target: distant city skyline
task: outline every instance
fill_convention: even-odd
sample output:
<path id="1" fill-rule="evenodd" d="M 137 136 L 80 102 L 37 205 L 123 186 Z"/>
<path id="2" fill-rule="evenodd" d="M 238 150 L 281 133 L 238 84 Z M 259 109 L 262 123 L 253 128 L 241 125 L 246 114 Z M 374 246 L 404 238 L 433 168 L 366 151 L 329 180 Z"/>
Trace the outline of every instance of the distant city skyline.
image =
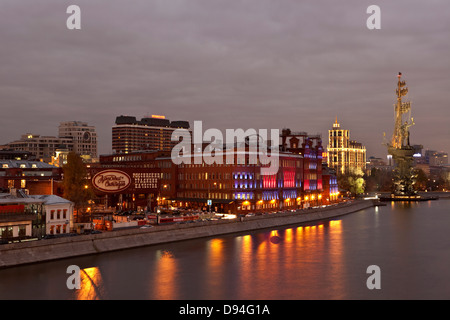
<path id="1" fill-rule="evenodd" d="M 385 157 L 388 150 L 382 145 L 384 131 L 388 141 L 393 132 L 396 76 L 401 71 L 408 86 L 415 126 L 411 127 L 411 144 L 421 144 L 426 149 L 450 152 L 449 66 L 450 3 L 443 1 L 376 1 L 381 10 L 381 30 L 368 30 L 366 26 L 368 2 L 353 0 L 338 4 L 330 0 L 313 3 L 302 3 L 292 0 L 216 1 L 194 0 L 152 1 L 136 0 L 131 4 L 123 0 L 94 2 L 85 0 L 74 1 L 81 9 L 81 30 L 67 30 L 66 25 L 68 3 L 55 0 L 43 0 L 39 2 L 6 0 L 1 2 L 0 38 L 1 42 L 0 97 L 1 106 L 0 146 L 18 139 L 24 133 L 56 136 L 58 123 L 66 121 L 84 121 L 96 127 L 98 138 L 98 154 L 112 153 L 112 128 L 117 115 L 133 115 L 139 118 L 154 114 L 163 115 L 172 120 L 203 121 L 204 129 L 251 128 L 287 128 L 321 134 L 326 149 L 328 132 L 337 117 L 342 128 L 350 130 L 350 138 L 367 146 L 367 156 Z"/>

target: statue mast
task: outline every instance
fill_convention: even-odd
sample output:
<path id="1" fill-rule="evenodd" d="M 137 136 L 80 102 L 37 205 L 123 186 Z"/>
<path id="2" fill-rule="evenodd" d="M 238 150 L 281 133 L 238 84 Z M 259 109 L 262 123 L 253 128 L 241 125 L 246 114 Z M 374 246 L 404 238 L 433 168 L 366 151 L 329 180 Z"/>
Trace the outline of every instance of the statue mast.
<path id="1" fill-rule="evenodd" d="M 409 135 L 409 129 L 414 123 L 412 118 L 410 118 L 411 106 L 411 101 L 403 102 L 402 99 L 408 92 L 408 88 L 406 86 L 406 82 L 401 80 L 402 73 L 398 73 L 398 79 L 396 93 L 397 100 L 394 106 L 395 113 L 394 129 L 390 145 L 388 143 L 388 153 L 392 155 L 395 167 L 394 186 L 394 191 L 391 197 L 401 199 L 416 199 L 417 195 L 413 186 L 415 182 L 416 175 L 413 166 L 413 159 L 414 149 L 410 146 Z"/>
<path id="2" fill-rule="evenodd" d="M 401 98 L 408 93 L 408 89 L 406 86 L 406 82 L 401 80 L 402 73 L 399 72 L 396 92 L 397 98 L 397 102 L 395 105 L 395 122 L 394 131 L 392 136 L 391 145 L 393 148 L 400 149 L 404 146 L 409 146 L 409 140 L 408 142 L 409 133 L 409 129 L 414 123 L 412 118 L 407 120 L 403 123 L 403 115 L 411 111 L 411 101 L 403 102 Z"/>

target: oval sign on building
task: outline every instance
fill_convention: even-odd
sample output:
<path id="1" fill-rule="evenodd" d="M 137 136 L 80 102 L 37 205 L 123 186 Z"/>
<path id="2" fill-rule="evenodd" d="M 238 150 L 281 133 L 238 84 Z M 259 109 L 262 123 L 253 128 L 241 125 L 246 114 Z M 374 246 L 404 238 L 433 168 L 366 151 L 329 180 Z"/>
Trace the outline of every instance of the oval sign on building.
<path id="1" fill-rule="evenodd" d="M 93 177 L 92 182 L 93 186 L 99 190 L 105 192 L 118 192 L 122 191 L 126 189 L 130 186 L 131 182 L 130 176 L 126 173 L 122 171 L 118 170 L 106 170 L 99 172 Z"/>

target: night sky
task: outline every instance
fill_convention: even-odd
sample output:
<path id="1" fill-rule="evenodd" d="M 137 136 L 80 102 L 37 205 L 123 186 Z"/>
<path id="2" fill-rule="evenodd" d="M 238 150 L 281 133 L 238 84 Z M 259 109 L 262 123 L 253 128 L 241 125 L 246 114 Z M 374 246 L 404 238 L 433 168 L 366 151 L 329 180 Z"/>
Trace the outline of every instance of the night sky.
<path id="1" fill-rule="evenodd" d="M 99 154 L 111 153 L 111 129 L 117 115 L 132 115 L 138 118 L 154 114 L 163 115 L 172 120 L 203 120 L 203 128 L 233 129 L 288 128 L 313 134 L 321 133 L 326 147 L 328 131 L 337 116 L 342 128 L 350 130 L 351 138 L 366 145 L 368 156 L 385 157 L 386 149 L 382 144 L 384 131 L 390 139 L 394 123 L 395 88 L 398 72 L 402 72 L 408 86 L 415 126 L 411 127 L 411 144 L 422 144 L 424 148 L 450 152 L 450 0 L 353 1 L 247 0 L 18 0 L 0 0 L 0 7 L 0 145 L 19 139 L 22 134 L 57 135 L 59 122 L 77 120 L 96 126 L 99 137 Z M 373 3 L 381 7 L 381 30 L 370 30 L 366 27 L 367 7 Z M 81 30 L 66 29 L 67 7 L 76 3 L 81 9 Z"/>

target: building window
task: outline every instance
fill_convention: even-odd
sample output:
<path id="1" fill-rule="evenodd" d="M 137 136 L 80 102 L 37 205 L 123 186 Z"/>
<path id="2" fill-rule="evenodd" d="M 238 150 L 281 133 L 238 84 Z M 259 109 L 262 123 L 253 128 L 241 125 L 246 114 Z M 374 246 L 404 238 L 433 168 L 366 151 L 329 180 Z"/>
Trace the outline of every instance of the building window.
<path id="1" fill-rule="evenodd" d="M 18 235 L 19 237 L 23 237 L 26 236 L 26 226 L 24 225 L 20 225 L 18 228 Z"/>
<path id="2" fill-rule="evenodd" d="M 12 238 L 13 236 L 13 227 L 11 226 L 7 226 L 5 227 L 0 227 L 0 237 L 4 239 L 8 238 Z"/>
<path id="3" fill-rule="evenodd" d="M 53 220 L 54 218 L 54 210 L 51 210 L 50 216 L 50 220 Z"/>

